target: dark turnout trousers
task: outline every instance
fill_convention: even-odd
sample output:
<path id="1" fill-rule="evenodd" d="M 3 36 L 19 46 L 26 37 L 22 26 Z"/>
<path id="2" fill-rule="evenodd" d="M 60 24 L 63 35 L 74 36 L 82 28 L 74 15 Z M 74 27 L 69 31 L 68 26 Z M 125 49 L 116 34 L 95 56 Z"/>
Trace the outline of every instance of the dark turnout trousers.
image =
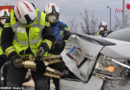
<path id="1" fill-rule="evenodd" d="M 13 87 L 17 87 L 23 89 L 22 86 L 22 84 L 25 78 L 26 72 L 27 74 L 27 69 L 21 68 L 16 68 L 12 66 L 9 68 L 9 71 L 7 75 L 7 87 L 11 88 L 10 87 L 12 88 L 12 90 L 13 90 L 13 88 Z M 31 71 L 34 82 L 35 86 L 35 90 L 50 90 L 50 83 L 49 85 L 50 81 L 50 78 L 42 75 L 40 75 L 35 72 L 32 72 Z"/>

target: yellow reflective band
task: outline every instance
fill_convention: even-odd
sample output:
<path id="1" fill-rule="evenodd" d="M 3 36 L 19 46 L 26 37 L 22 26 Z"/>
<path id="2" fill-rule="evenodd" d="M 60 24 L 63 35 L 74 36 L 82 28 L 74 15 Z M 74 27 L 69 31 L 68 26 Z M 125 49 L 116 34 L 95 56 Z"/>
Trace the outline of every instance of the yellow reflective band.
<path id="1" fill-rule="evenodd" d="M 15 51 L 15 50 L 14 46 L 12 46 L 8 47 L 5 51 L 5 53 L 7 56 L 14 51 Z"/>
<path id="2" fill-rule="evenodd" d="M 5 27 L 10 27 L 10 24 L 9 23 L 5 23 L 4 26 Z"/>
<path id="3" fill-rule="evenodd" d="M 63 33 L 63 31 L 60 31 L 60 39 L 62 39 Z"/>
<path id="4" fill-rule="evenodd" d="M 23 55 L 19 55 L 22 59 L 27 60 L 34 60 L 34 58 L 35 58 L 33 54 L 27 54 Z"/>
<path id="5" fill-rule="evenodd" d="M 48 52 L 45 52 L 43 56 L 43 57 L 48 56 Z"/>
<path id="6" fill-rule="evenodd" d="M 45 26 L 50 26 L 50 23 L 49 22 L 45 22 Z"/>
<path id="7" fill-rule="evenodd" d="M 63 40 L 66 42 L 67 42 L 67 40 Z"/>
<path id="8" fill-rule="evenodd" d="M 100 34 L 100 32 L 97 32 L 97 36 L 101 35 Z"/>
<path id="9" fill-rule="evenodd" d="M 42 41 L 47 44 L 49 48 L 50 49 L 51 49 L 52 43 L 50 40 L 46 39 Z"/>
<path id="10" fill-rule="evenodd" d="M 68 27 L 65 27 L 65 30 L 68 31 L 69 31 Z"/>
<path id="11" fill-rule="evenodd" d="M 8 26 L 6 25 L 8 25 L 9 27 L 10 23 L 5 23 L 4 25 Z"/>
<path id="12" fill-rule="evenodd" d="M 9 26 L 3 26 L 6 27 L 11 27 Z"/>
<path id="13" fill-rule="evenodd" d="M 54 54 L 50 53 L 48 53 L 48 56 L 54 56 Z"/>

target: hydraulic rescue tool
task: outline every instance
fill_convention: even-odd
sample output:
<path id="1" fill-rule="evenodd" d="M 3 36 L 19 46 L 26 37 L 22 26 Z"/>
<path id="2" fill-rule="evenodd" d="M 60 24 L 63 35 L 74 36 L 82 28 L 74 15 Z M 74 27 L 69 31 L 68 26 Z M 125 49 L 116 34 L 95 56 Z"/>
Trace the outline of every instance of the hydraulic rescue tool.
<path id="1" fill-rule="evenodd" d="M 41 62 L 42 60 L 46 67 L 46 72 L 42 74 L 49 77 L 60 78 L 62 78 L 60 77 L 64 75 L 64 73 L 54 69 L 48 66 L 50 65 L 62 62 L 62 57 L 59 55 L 55 55 L 57 56 L 49 56 L 42 58 L 40 58 Z M 20 60 L 13 62 L 14 66 L 20 68 L 22 67 L 27 69 L 31 69 L 32 71 L 36 71 L 36 62 L 35 64 L 34 60 Z"/>

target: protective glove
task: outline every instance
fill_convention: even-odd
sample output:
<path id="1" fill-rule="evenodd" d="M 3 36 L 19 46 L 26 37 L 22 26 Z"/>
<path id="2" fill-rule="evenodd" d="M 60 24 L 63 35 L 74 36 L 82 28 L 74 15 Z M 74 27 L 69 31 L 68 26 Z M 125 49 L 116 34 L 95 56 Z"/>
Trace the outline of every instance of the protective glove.
<path id="1" fill-rule="evenodd" d="M 22 59 L 19 59 L 21 58 L 17 55 L 15 55 L 11 57 L 10 56 L 11 64 L 12 65 L 17 67 L 17 66 L 21 61 L 22 63 Z"/>
<path id="2" fill-rule="evenodd" d="M 44 63 L 41 61 L 40 62 L 40 58 L 37 57 L 35 61 L 34 61 L 36 64 L 36 71 L 38 74 L 42 74 L 46 71 L 46 67 Z"/>
<path id="3" fill-rule="evenodd" d="M 45 52 L 44 48 L 42 47 L 41 46 L 38 50 L 37 55 L 37 57 L 41 57 Z"/>
<path id="4" fill-rule="evenodd" d="M 48 52 L 56 55 L 59 55 L 63 50 L 65 46 L 65 41 L 63 40 L 57 40 L 54 45 L 54 47 L 52 47 L 52 49 Z"/>
<path id="5" fill-rule="evenodd" d="M 63 40 L 57 40 L 55 44 L 55 48 L 59 49 L 63 49 L 65 45 L 65 41 Z"/>

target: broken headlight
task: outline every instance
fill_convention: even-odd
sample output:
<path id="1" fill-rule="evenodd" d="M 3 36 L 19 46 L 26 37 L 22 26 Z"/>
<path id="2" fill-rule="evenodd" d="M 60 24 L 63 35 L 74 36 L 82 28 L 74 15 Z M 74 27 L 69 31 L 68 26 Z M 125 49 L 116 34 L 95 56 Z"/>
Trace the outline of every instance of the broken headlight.
<path id="1" fill-rule="evenodd" d="M 122 60 L 117 60 L 110 57 L 105 56 L 102 54 L 101 53 L 98 59 L 94 70 L 94 74 L 99 77 L 101 78 L 115 80 L 121 79 L 125 78 L 126 74 L 127 76 L 128 68 L 124 67 L 125 66 L 118 64 L 120 63 L 126 65 L 125 64 L 127 63 L 123 61 L 125 60 L 120 61 Z M 114 61 L 120 62 L 119 63 L 115 63 Z"/>

